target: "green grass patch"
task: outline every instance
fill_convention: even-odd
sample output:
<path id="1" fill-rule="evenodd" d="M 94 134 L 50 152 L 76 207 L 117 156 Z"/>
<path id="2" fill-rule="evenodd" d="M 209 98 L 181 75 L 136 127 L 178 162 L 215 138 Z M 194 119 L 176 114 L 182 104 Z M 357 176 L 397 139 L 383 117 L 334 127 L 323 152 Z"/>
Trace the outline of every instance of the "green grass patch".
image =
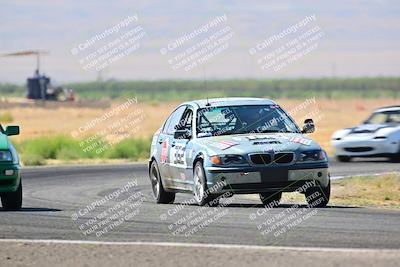
<path id="1" fill-rule="evenodd" d="M 84 140 L 77 139 L 67 136 L 55 136 L 53 137 L 41 137 L 34 139 L 26 140 L 21 143 L 16 144 L 17 150 L 19 151 L 21 159 L 24 165 L 44 165 L 47 160 L 57 160 L 66 161 L 86 159 L 123 159 L 138 160 L 148 158 L 151 142 L 151 140 L 146 138 L 140 139 L 127 138 L 118 143 L 113 145 L 103 140 L 93 140 L 88 143 Z"/>

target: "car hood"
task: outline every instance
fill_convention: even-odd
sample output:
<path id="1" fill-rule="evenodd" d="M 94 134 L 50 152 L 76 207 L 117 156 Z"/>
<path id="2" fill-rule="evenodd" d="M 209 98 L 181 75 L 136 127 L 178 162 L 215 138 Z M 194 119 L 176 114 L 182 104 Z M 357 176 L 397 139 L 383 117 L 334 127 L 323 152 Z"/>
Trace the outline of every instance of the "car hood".
<path id="1" fill-rule="evenodd" d="M 392 124 L 363 124 L 352 128 L 348 128 L 336 131 L 333 135 L 332 138 L 334 140 L 339 140 L 343 138 L 351 138 L 351 139 L 364 137 L 362 138 L 370 138 L 376 136 L 388 136 L 391 134 L 400 130 L 400 125 Z"/>
<path id="2" fill-rule="evenodd" d="M 392 128 L 396 127 L 395 125 L 391 124 L 363 124 L 352 128 L 351 127 L 349 134 L 368 133 L 374 133 L 382 129 L 387 128 Z"/>
<path id="3" fill-rule="evenodd" d="M 301 134 L 285 133 L 274 133 L 272 134 L 250 134 L 230 135 L 214 137 L 197 138 L 197 143 L 202 146 L 207 150 L 208 155 L 227 154 L 244 154 L 260 152 L 275 151 L 291 151 L 314 150 L 322 149 L 317 143 L 310 139 L 305 137 Z"/>
<path id="4" fill-rule="evenodd" d="M 4 134 L 0 133 L 0 150 L 5 150 L 9 149 L 8 137 Z"/>

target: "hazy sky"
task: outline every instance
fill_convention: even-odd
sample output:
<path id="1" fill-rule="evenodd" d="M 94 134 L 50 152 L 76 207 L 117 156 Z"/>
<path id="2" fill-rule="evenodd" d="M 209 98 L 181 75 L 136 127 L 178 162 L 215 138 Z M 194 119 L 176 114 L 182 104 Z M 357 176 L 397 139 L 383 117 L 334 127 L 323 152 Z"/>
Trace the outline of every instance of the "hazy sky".
<path id="1" fill-rule="evenodd" d="M 43 71 L 59 82 L 95 80 L 99 73 L 93 68 L 86 70 L 79 61 L 99 48 L 121 37 L 127 31 L 139 28 L 144 35 L 134 43 L 138 48 L 109 64 L 102 72 L 103 78 L 130 79 L 203 79 L 204 73 L 208 79 L 243 78 L 320 77 L 333 76 L 398 76 L 400 72 L 400 1 L 288 1 L 284 0 L 274 1 L 187 1 L 170 0 L 166 1 L 47 1 L 0 1 L 0 54 L 30 49 L 48 50 L 50 53 L 42 58 Z M 262 69 L 258 62 L 261 57 L 271 53 L 278 47 L 301 36 L 308 30 L 316 27 L 322 33 L 314 43 L 315 47 L 280 70 Z M 175 69 L 169 61 L 187 49 L 228 26 L 231 35 L 226 42 L 227 46 L 191 70 Z M 0 57 L 0 82 L 11 82 L 24 83 L 27 76 L 32 75 L 35 65 L 35 57 Z M 249 50 L 271 37 L 278 34 L 314 14 L 316 19 L 297 31 L 289 34 L 269 47 L 252 56 Z M 115 32 L 74 56 L 70 51 L 97 35 L 102 33 L 132 16 L 137 16 L 137 20 L 122 28 L 119 32 Z M 214 19 L 226 15 L 226 20 L 206 32 L 199 33 L 177 49 L 172 49 L 164 56 L 159 50 L 168 47 L 177 39 L 193 32 Z M 281 55 L 290 51 L 288 47 Z M 100 57 L 96 55 L 91 60 Z"/>

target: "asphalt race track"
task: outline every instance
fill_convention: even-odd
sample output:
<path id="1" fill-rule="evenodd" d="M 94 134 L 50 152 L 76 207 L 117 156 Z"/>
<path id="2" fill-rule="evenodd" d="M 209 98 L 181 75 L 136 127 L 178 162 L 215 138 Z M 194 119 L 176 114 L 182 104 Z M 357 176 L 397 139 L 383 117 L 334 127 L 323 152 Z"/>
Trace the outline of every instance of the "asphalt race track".
<path id="1" fill-rule="evenodd" d="M 339 206 L 332 206 L 320 209 L 306 209 L 304 205 L 291 210 L 291 206 L 283 203 L 277 208 L 265 212 L 264 208 L 257 199 L 242 195 L 224 199 L 221 207 L 199 207 L 195 205 L 178 205 L 183 202 L 192 199 L 190 194 L 178 194 L 174 205 L 156 205 L 153 201 L 145 164 L 124 165 L 49 167 L 25 168 L 23 172 L 24 203 L 22 211 L 8 211 L 0 210 L 0 239 L 47 240 L 67 240 L 113 242 L 154 242 L 167 242 L 213 244 L 290 247 L 357 249 L 375 249 L 380 250 L 400 248 L 400 211 Z M 346 163 L 331 162 L 331 172 L 333 178 L 348 175 L 373 174 L 388 172 L 400 172 L 400 164 L 369 160 L 364 162 Z M 96 236 L 96 232 L 83 232 L 116 211 L 115 206 L 130 195 L 135 195 L 136 206 L 132 206 L 128 213 L 133 215 L 108 231 Z M 290 229 L 276 236 L 274 231 L 263 235 L 259 229 L 261 224 L 269 218 L 282 219 L 279 214 L 298 212 L 303 219 L 300 223 L 291 225 Z M 194 227 L 201 222 L 194 223 L 191 228 L 174 235 L 173 232 L 181 226 L 183 222 L 193 220 L 195 214 L 205 214 L 215 220 L 203 227 Z M 126 195 L 122 194 L 117 198 L 109 200 L 89 211 L 85 209 L 97 200 L 102 199 L 133 181 L 137 182 Z M 106 222 L 101 228 L 107 226 Z M 397 260 L 399 255 L 396 251 Z"/>

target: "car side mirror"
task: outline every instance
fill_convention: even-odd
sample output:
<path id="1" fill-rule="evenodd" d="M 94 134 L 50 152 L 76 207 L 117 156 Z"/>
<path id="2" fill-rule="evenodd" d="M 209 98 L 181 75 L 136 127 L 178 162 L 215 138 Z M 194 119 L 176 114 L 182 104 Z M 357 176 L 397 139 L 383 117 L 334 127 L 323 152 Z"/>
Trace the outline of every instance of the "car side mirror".
<path id="1" fill-rule="evenodd" d="M 19 126 L 7 126 L 5 131 L 3 132 L 8 136 L 15 135 L 19 135 L 20 131 L 20 130 Z"/>
<path id="2" fill-rule="evenodd" d="M 174 139 L 190 139 L 191 137 L 191 131 L 187 129 L 183 129 L 185 130 L 176 130 L 174 133 Z"/>
<path id="3" fill-rule="evenodd" d="M 312 119 L 306 119 L 304 122 L 304 127 L 303 125 L 302 133 L 308 134 L 306 133 L 311 133 L 315 132 L 315 127 L 314 123 Z"/>

